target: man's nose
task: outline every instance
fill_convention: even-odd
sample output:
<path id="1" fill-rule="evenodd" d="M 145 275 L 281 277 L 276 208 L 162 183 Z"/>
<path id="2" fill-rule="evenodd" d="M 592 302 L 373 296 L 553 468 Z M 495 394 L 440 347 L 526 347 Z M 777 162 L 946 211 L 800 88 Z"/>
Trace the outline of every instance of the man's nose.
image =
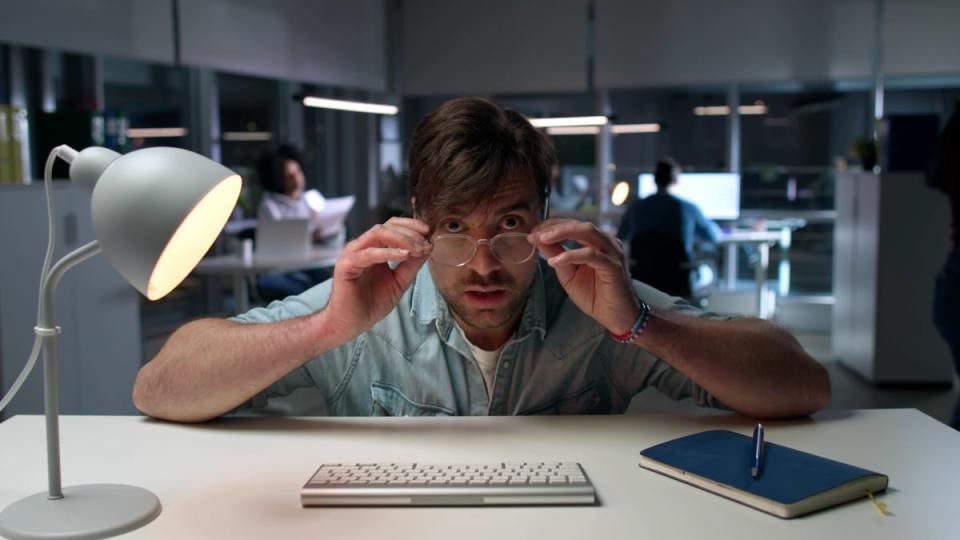
<path id="1" fill-rule="evenodd" d="M 501 268 L 501 262 L 494 256 L 489 242 L 483 242 L 478 244 L 476 253 L 468 265 L 474 271 L 481 275 L 487 275 Z"/>

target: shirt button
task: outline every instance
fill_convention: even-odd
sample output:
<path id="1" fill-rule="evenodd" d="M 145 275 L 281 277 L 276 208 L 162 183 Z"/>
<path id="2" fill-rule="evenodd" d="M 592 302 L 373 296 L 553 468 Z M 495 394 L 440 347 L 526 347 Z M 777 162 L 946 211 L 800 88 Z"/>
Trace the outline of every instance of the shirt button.
<path id="1" fill-rule="evenodd" d="M 508 368 L 510 367 L 510 363 L 509 361 L 505 361 L 502 363 L 502 367 L 504 368 Z"/>

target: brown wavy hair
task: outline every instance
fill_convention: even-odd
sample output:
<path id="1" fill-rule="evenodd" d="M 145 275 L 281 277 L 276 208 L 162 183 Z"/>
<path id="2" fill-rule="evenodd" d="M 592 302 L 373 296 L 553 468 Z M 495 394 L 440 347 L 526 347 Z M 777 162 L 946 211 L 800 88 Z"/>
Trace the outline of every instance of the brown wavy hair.
<path id="1" fill-rule="evenodd" d="M 454 207 L 472 211 L 509 181 L 521 178 L 529 178 L 536 183 L 542 210 L 549 195 L 552 168 L 556 162 L 556 155 L 550 139 L 534 127 L 523 114 L 480 97 L 466 97 L 447 101 L 421 121 L 414 132 L 409 153 L 409 194 L 415 198 L 417 216 L 431 225 L 438 216 Z"/>

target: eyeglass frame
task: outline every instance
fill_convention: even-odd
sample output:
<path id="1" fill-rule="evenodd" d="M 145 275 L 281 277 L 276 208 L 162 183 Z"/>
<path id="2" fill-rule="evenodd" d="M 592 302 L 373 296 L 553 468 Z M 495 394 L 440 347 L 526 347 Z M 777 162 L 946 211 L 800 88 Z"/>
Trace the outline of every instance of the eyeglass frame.
<path id="1" fill-rule="evenodd" d="M 530 245 L 530 253 L 526 257 L 519 261 L 504 261 L 492 248 L 493 242 L 499 238 L 504 237 L 521 237 L 525 238 L 529 233 L 521 232 L 505 232 L 496 235 L 490 238 L 476 239 L 469 235 L 460 233 L 454 233 L 434 235 L 432 240 L 447 238 L 462 238 L 469 239 L 472 243 L 472 250 L 469 256 L 462 262 L 458 264 L 451 264 L 436 259 L 432 256 L 437 251 L 433 251 L 430 258 L 443 265 L 453 267 L 463 267 L 473 260 L 479 250 L 481 245 L 487 245 L 492 256 L 502 263 L 512 265 L 516 265 L 526 263 L 536 254 L 536 246 Z"/>
<path id="2" fill-rule="evenodd" d="M 436 260 L 440 264 L 452 267 L 463 267 L 473 260 L 479 250 L 480 246 L 485 244 L 491 246 L 493 241 L 500 237 L 507 236 L 513 237 L 526 236 L 530 233 L 518 232 L 505 232 L 486 239 L 475 239 L 470 235 L 459 233 L 450 233 L 434 235 L 430 239 L 445 238 L 466 238 L 472 241 L 473 248 L 471 254 L 464 262 L 455 265 Z M 548 183 L 545 188 L 543 194 L 543 203 L 542 218 L 545 222 L 549 214 L 549 197 L 551 193 L 550 183 Z M 512 264 L 516 265 L 526 263 L 536 254 L 536 250 L 535 246 L 531 245 L 531 251 L 529 255 L 522 260 L 517 262 L 510 262 L 502 260 L 491 247 L 489 247 L 491 254 L 499 261 L 505 264 Z M 429 257 L 433 260 L 433 251 Z"/>

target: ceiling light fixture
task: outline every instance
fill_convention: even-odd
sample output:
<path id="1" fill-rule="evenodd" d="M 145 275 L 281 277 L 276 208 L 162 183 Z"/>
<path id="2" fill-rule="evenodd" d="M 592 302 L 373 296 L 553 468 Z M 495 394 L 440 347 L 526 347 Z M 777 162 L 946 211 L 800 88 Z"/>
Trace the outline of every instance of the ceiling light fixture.
<path id="1" fill-rule="evenodd" d="M 308 96 L 303 98 L 302 101 L 305 106 L 311 107 L 331 109 L 345 111 L 366 113 L 388 115 L 397 115 L 400 109 L 395 105 L 350 101 Z"/>

